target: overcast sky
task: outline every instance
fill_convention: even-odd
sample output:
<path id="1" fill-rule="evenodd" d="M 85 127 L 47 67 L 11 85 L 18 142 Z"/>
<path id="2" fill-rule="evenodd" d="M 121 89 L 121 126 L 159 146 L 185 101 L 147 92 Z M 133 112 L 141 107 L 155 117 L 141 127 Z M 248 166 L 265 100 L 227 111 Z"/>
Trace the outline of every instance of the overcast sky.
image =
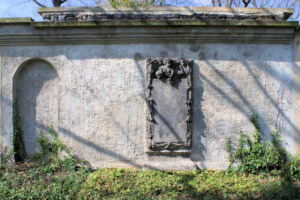
<path id="1" fill-rule="evenodd" d="M 38 15 L 37 10 L 38 6 L 31 0 L 0 0 L 0 17 L 30 17 L 37 21 L 39 21 L 43 19 Z M 210 6 L 210 4 L 211 0 L 182 0 L 178 0 L 180 6 Z M 96 0 L 70 0 L 63 4 L 63 6 L 95 6 L 96 4 Z M 51 0 L 38 0 L 42 3 L 47 6 L 51 7 Z M 297 0 L 298 2 L 297 10 L 299 10 L 300 4 L 300 0 Z M 273 0 L 276 1 L 281 1 L 279 0 Z"/>

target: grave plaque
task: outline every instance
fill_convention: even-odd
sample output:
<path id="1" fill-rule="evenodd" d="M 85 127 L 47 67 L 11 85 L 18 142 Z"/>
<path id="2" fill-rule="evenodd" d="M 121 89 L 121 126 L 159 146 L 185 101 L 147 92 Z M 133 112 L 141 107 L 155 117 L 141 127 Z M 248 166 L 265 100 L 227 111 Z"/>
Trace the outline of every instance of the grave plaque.
<path id="1" fill-rule="evenodd" d="M 153 154 L 161 154 L 165 153 L 186 154 L 190 153 L 190 149 L 192 144 L 192 80 L 193 61 L 184 59 L 162 58 L 156 59 L 147 59 L 147 86 L 148 92 L 147 96 L 148 106 L 147 133 L 148 131 L 147 144 L 148 148 L 146 153 Z"/>

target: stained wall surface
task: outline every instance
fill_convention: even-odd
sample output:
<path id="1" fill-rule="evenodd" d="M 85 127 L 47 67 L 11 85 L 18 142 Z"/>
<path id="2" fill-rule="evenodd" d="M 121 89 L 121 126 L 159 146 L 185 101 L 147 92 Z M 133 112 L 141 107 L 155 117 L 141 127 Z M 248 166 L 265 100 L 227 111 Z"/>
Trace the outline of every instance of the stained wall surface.
<path id="1" fill-rule="evenodd" d="M 295 35 L 294 48 L 295 48 L 294 53 L 295 51 L 295 57 L 294 76 L 294 88 L 295 96 L 294 94 L 295 109 L 294 113 L 295 117 L 294 140 L 295 145 L 294 146 L 294 152 L 300 152 L 300 34 L 299 30 L 298 30 Z"/>
<path id="2" fill-rule="evenodd" d="M 14 76 L 14 107 L 16 114 L 15 118 L 19 118 L 19 124 L 23 134 L 26 152 L 31 155 L 40 151 L 39 146 L 36 141 L 42 130 L 45 134 L 46 133 L 50 125 L 57 127 L 58 123 L 58 78 L 56 73 L 50 64 L 44 61 L 34 59 L 28 61 L 21 66 Z"/>
<path id="3" fill-rule="evenodd" d="M 201 167 L 214 168 L 224 168 L 227 164 L 227 154 L 225 150 L 226 139 L 230 137 L 236 142 L 240 131 L 253 132 L 253 127 L 248 119 L 252 113 L 257 114 L 266 139 L 270 139 L 270 131 L 278 128 L 284 139 L 284 144 L 289 151 L 294 152 L 294 102 L 293 73 L 294 65 L 293 44 L 136 44 L 102 45 L 72 45 L 33 46 L 2 46 L 2 63 L 1 72 L 2 86 L 2 114 L 3 148 L 9 148 L 9 141 L 12 125 L 13 78 L 17 72 L 17 94 L 20 98 L 20 115 L 24 118 L 24 123 L 29 124 L 31 128 L 36 127 L 42 122 L 42 128 L 48 123 L 54 123 L 60 138 L 70 149 L 73 154 L 88 161 L 96 167 L 118 166 L 170 167 L 192 168 L 193 164 Z M 189 58 L 195 60 L 193 83 L 194 100 L 193 105 L 193 140 L 192 155 L 188 158 L 168 158 L 157 156 L 149 157 L 145 152 L 146 146 L 146 78 L 146 59 L 155 57 Z M 30 63 L 18 71 L 19 67 L 30 58 L 42 58 L 50 64 L 40 61 Z M 29 138 L 25 134 L 25 141 L 32 143 L 35 137 Z M 27 132 L 37 133 L 39 128 Z M 27 148 L 28 152 L 32 153 L 33 149 Z M 27 97 L 31 104 L 27 104 Z"/>

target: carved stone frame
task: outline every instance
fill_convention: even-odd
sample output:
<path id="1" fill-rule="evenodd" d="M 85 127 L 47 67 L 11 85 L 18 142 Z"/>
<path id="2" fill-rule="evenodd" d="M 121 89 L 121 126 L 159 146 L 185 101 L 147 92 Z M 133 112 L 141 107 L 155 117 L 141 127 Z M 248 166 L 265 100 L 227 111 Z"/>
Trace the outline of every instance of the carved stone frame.
<path id="1" fill-rule="evenodd" d="M 147 115 L 147 148 L 146 152 L 149 154 L 191 154 L 192 138 L 192 116 L 193 118 L 192 109 L 192 91 L 193 79 L 192 81 L 193 73 L 193 62 L 192 60 L 173 58 L 153 58 L 147 60 L 147 102 L 148 106 Z M 160 79 L 164 78 L 168 80 L 169 84 L 172 84 L 173 81 L 177 79 L 187 79 L 186 92 L 186 106 L 187 114 L 185 122 L 186 122 L 186 135 L 185 142 L 169 142 L 171 143 L 164 142 L 154 143 L 152 139 L 154 134 L 153 132 L 154 120 L 153 118 L 154 100 L 152 97 L 153 84 L 152 86 L 153 79 Z"/>

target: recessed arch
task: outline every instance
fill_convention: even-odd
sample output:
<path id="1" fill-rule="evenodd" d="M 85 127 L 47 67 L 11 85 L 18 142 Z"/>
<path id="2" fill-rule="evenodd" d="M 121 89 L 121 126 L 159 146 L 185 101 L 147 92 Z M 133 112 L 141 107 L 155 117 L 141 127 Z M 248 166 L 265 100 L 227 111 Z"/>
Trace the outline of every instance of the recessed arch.
<path id="1" fill-rule="evenodd" d="M 42 59 L 31 59 L 22 63 L 17 69 L 13 78 L 13 90 L 14 116 L 19 118 L 19 128 L 22 130 L 26 154 L 31 155 L 39 151 L 39 146 L 37 142 L 37 139 L 41 131 L 46 132 L 50 123 L 57 127 L 58 121 L 58 109 L 59 89 L 58 85 L 59 81 L 58 74 L 52 65 L 48 62 Z M 14 130 L 17 126 L 14 122 Z"/>

